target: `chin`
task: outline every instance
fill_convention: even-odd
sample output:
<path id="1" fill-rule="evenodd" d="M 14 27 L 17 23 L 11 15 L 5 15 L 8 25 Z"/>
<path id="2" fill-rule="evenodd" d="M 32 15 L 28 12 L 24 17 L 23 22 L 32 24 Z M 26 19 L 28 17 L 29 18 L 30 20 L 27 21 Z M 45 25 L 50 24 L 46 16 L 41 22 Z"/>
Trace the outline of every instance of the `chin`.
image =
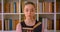
<path id="1" fill-rule="evenodd" d="M 31 17 L 27 17 L 30 19 L 31 19 Z"/>

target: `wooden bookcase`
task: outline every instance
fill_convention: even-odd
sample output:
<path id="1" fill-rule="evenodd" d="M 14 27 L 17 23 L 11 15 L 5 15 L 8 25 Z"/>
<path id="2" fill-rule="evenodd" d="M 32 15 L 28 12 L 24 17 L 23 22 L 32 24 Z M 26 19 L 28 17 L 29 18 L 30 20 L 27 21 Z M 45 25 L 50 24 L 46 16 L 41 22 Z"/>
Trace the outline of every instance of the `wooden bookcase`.
<path id="1" fill-rule="evenodd" d="M 16 32 L 16 27 L 17 23 L 18 23 L 24 20 L 24 15 L 23 10 L 25 2 L 30 1 L 36 4 L 36 14 L 35 12 L 36 16 L 36 20 L 42 22 L 42 23 L 44 26 L 44 32 L 57 32 L 58 31 L 59 32 L 60 30 L 60 24 L 59 26 L 60 22 L 60 0 L 0 0 L 0 12 L 1 10 L 0 17 L 0 32 Z"/>

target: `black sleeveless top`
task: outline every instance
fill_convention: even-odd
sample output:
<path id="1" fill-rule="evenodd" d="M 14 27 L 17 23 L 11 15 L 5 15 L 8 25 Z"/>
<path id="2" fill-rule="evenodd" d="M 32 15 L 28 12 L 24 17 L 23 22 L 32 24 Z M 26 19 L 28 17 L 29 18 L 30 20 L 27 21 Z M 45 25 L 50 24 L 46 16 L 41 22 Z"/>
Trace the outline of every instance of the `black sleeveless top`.
<path id="1" fill-rule="evenodd" d="M 34 32 L 41 32 L 42 30 L 42 24 L 41 24 L 32 31 Z M 33 26 L 27 26 L 24 21 L 22 23 L 21 21 L 21 26 L 24 27 L 33 28 Z M 39 22 L 37 21 L 36 21 L 35 25 Z M 27 31 L 24 31 L 22 28 L 22 32 L 25 32 Z"/>

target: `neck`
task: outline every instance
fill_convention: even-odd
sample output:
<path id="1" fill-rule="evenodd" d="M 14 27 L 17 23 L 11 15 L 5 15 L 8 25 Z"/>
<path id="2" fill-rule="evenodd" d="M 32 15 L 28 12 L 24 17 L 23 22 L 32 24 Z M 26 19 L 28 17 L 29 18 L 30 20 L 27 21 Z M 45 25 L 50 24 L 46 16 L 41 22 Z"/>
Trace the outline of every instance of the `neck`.
<path id="1" fill-rule="evenodd" d="M 36 20 L 32 18 L 31 18 L 26 18 L 25 21 L 30 22 L 32 22 Z"/>
<path id="2" fill-rule="evenodd" d="M 25 19 L 25 23 L 27 26 L 31 26 L 35 25 L 35 20 L 33 19 Z"/>

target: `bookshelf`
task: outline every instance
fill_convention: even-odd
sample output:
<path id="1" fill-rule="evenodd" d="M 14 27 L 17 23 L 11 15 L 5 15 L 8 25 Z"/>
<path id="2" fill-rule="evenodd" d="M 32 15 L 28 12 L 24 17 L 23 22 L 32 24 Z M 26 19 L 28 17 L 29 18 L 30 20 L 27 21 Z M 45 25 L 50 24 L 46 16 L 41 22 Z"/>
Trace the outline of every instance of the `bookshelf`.
<path id="1" fill-rule="evenodd" d="M 59 29 L 60 25 L 59 26 L 60 22 L 60 16 L 59 18 L 60 14 L 60 8 L 59 10 L 60 6 L 59 7 L 60 3 L 60 0 L 56 0 L 56 30 L 59 31 L 60 31 L 60 27 Z"/>
<path id="2" fill-rule="evenodd" d="M 4 14 L 4 31 L 10 31 L 8 30 L 12 31 L 10 30 L 16 30 L 16 26 L 19 22 L 19 15 L 17 14 Z"/>
<path id="3" fill-rule="evenodd" d="M 44 32 L 59 32 L 60 30 L 60 24 L 59 26 L 60 22 L 60 0 L 0 0 L 0 12 L 1 10 L 0 15 L 0 32 L 16 32 L 16 27 L 17 23 L 18 23 L 24 20 L 24 15 L 23 10 L 25 2 L 30 1 L 35 3 L 36 5 L 36 14 L 35 12 L 36 16 L 35 20 L 36 18 L 36 20 L 41 22 L 42 24 L 43 22 L 44 28 Z"/>

